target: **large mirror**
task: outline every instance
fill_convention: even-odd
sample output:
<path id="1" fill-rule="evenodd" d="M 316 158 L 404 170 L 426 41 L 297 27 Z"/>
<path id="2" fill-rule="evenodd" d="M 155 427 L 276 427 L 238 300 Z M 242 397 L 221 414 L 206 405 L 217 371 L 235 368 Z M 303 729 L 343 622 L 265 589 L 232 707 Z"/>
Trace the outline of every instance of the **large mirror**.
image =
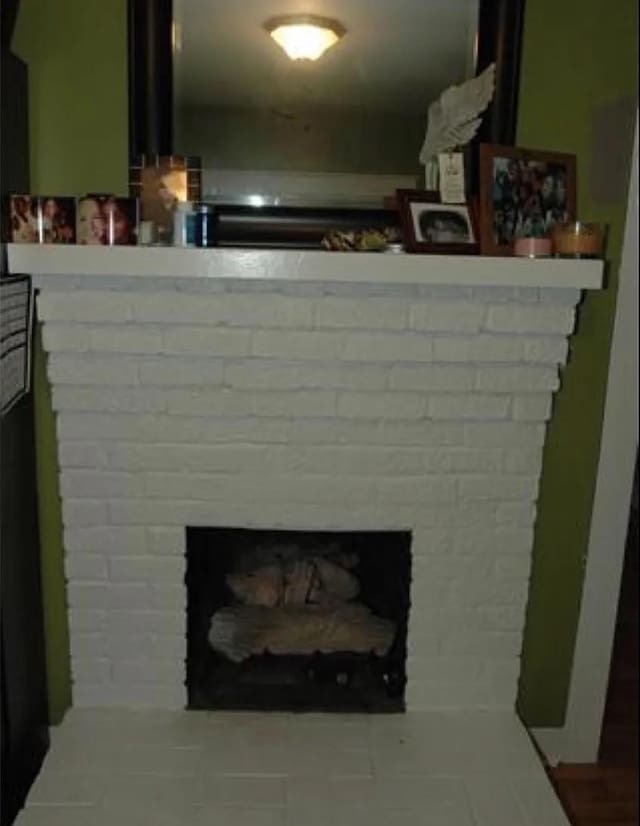
<path id="1" fill-rule="evenodd" d="M 132 150 L 201 157 L 203 198 L 226 203 L 369 207 L 381 206 L 383 197 L 400 188 L 421 187 L 423 171 L 418 159 L 426 128 L 428 106 L 445 88 L 462 82 L 495 59 L 498 63 L 496 98 L 490 118 L 502 122 L 502 141 L 513 126 L 522 0 L 277 0 L 130 0 L 132 119 Z M 316 15 L 334 22 L 342 37 L 317 60 L 292 60 L 270 35 L 266 24 L 277 15 Z"/>

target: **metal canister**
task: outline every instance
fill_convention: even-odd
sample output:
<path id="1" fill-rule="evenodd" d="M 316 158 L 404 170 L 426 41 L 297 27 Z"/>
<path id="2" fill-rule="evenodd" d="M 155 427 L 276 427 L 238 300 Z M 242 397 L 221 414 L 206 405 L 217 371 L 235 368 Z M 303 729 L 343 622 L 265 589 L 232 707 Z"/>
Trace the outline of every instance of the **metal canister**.
<path id="1" fill-rule="evenodd" d="M 195 247 L 213 247 L 217 245 L 217 215 L 213 205 L 204 203 L 196 203 L 194 206 L 195 224 Z"/>

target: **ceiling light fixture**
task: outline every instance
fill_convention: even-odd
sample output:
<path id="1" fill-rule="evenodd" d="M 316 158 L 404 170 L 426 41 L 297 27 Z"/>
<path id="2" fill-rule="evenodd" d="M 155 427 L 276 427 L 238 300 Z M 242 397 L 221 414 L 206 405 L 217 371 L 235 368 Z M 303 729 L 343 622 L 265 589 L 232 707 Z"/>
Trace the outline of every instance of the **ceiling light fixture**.
<path id="1" fill-rule="evenodd" d="M 316 60 L 337 42 L 347 31 L 338 21 L 311 15 L 291 15 L 287 16 L 274 17 L 265 23 L 265 27 L 271 36 L 292 60 Z"/>

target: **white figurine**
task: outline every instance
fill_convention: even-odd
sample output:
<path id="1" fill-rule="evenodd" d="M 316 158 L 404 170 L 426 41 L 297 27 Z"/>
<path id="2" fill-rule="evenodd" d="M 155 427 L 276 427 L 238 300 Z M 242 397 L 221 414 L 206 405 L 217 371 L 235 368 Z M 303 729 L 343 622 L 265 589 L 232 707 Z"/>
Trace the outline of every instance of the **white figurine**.
<path id="1" fill-rule="evenodd" d="M 427 130 L 422 148 L 419 155 L 419 160 L 425 167 L 425 182 L 427 190 L 437 188 L 438 155 L 466 145 L 476 134 L 481 123 L 480 115 L 488 106 L 493 96 L 495 87 L 495 63 L 492 63 L 478 76 L 469 80 L 458 86 L 453 86 L 444 91 L 440 97 L 429 106 Z"/>

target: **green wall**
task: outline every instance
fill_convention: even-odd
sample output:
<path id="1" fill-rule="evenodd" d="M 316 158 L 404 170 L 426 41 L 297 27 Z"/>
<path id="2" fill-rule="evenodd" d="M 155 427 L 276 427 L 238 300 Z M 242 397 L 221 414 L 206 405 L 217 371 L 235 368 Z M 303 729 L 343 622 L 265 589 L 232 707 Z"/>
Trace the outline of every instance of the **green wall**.
<path id="1" fill-rule="evenodd" d="M 90 191 L 127 193 L 128 161 L 127 136 L 126 0 L 22 0 L 13 43 L 13 50 L 28 63 L 29 71 L 29 97 L 31 190 L 43 194 L 80 194 Z M 62 528 L 55 436 L 55 425 L 45 368 L 46 360 L 38 333 L 34 352 L 34 380 L 36 415 L 36 437 L 45 627 L 50 721 L 58 723 L 70 704 L 69 646 L 63 561 Z"/>
<path id="2" fill-rule="evenodd" d="M 571 342 L 569 363 L 562 376 L 562 389 L 557 396 L 546 443 L 533 562 L 533 572 L 524 645 L 519 710 L 527 723 L 533 726 L 559 726 L 563 725 L 576 635 L 599 450 L 611 334 L 615 310 L 618 271 L 626 205 L 626 186 L 607 194 L 601 180 L 628 179 L 633 123 L 624 113 L 635 114 L 637 90 L 637 0 L 527 0 L 517 143 L 525 147 L 571 152 L 578 155 L 578 217 L 609 225 L 607 289 L 588 293 L 579 311 L 578 332 Z"/>
<path id="3" fill-rule="evenodd" d="M 525 642 L 519 708 L 529 725 L 562 725 L 572 660 L 599 443 L 610 338 L 615 306 L 616 276 L 626 200 L 621 195 L 610 202 L 590 191 L 594 153 L 594 118 L 599 106 L 636 93 L 636 0 L 527 0 L 518 143 L 526 147 L 575 152 L 578 156 L 579 216 L 610 224 L 608 289 L 588 295 L 581 309 L 578 332 L 572 343 L 570 364 L 564 373 L 547 442 L 534 556 L 534 569 Z M 89 190 L 127 192 L 126 0 L 23 0 L 13 48 L 30 66 L 31 172 L 33 190 L 45 193 L 82 193 Z M 62 544 L 54 427 L 41 347 L 36 349 L 37 440 L 48 666 L 51 720 L 58 721 L 69 703 L 68 638 L 62 562 Z M 607 160 L 627 165 L 627 156 Z"/>

